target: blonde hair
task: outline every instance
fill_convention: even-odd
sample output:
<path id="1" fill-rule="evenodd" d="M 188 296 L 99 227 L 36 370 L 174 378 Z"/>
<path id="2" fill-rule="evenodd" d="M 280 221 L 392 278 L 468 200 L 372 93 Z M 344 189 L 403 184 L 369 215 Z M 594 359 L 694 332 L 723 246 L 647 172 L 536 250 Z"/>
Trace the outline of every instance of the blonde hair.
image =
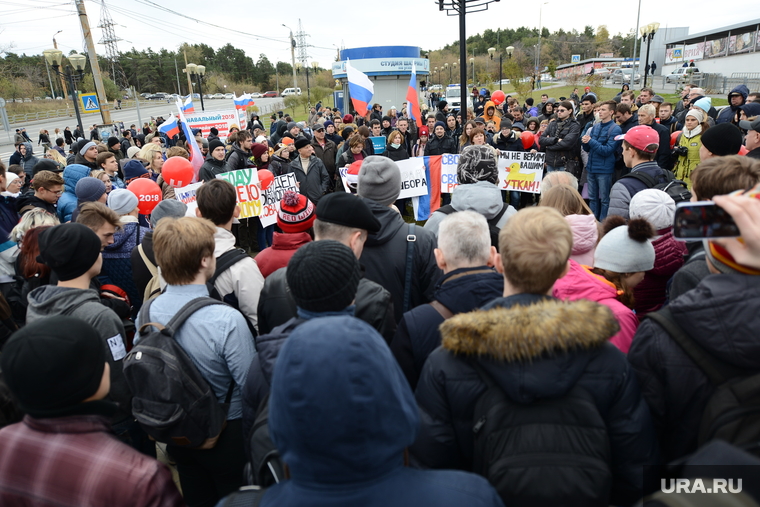
<path id="1" fill-rule="evenodd" d="M 578 191 L 570 185 L 561 184 L 552 187 L 541 195 L 539 206 L 544 206 L 556 209 L 564 216 L 573 215 L 590 215 L 592 212 Z"/>
<path id="2" fill-rule="evenodd" d="M 546 294 L 565 270 L 572 250 L 573 236 L 569 224 L 556 209 L 544 206 L 524 208 L 508 220 L 499 234 L 499 249 L 506 278 L 513 287 L 521 292 L 536 294 Z"/>
<path id="3" fill-rule="evenodd" d="M 12 230 L 10 234 L 10 239 L 20 244 L 28 231 L 35 228 L 43 226 L 52 226 L 61 224 L 57 216 L 48 212 L 44 208 L 36 207 L 23 214 L 20 221 Z"/>
<path id="4" fill-rule="evenodd" d="M 155 155 L 152 153 L 157 151 L 162 153 L 161 146 L 153 143 L 147 143 L 142 147 L 136 157 L 143 160 L 149 164 L 151 164 Z"/>
<path id="5" fill-rule="evenodd" d="M 215 247 L 214 235 L 216 231 L 215 227 L 209 220 L 192 217 L 184 217 L 177 219 L 167 218 L 160 221 L 154 231 L 153 238 L 155 257 L 163 276 L 167 283 L 174 285 L 188 284 L 194 280 L 201 266 L 202 259 L 213 256 Z"/>
<path id="6" fill-rule="evenodd" d="M 50 154 L 53 158 L 52 159 L 62 167 L 66 167 L 67 165 L 66 159 L 55 149 L 54 148 L 51 148 L 47 149 L 46 154 Z"/>

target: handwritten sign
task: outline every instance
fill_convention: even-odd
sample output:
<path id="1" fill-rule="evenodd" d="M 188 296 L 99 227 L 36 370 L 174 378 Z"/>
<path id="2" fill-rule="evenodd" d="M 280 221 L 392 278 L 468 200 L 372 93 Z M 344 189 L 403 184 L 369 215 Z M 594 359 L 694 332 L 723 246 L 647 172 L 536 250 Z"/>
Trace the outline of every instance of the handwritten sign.
<path id="1" fill-rule="evenodd" d="M 280 203 L 286 191 L 290 190 L 298 192 L 298 185 L 296 177 L 294 173 L 290 173 L 275 177 L 273 182 L 262 194 L 262 202 L 263 200 L 262 212 L 259 216 L 263 228 L 276 223 L 277 212 L 280 210 Z"/>
<path id="2" fill-rule="evenodd" d="M 240 207 L 240 219 L 258 216 L 261 214 L 263 206 L 261 199 L 261 192 L 258 185 L 259 183 L 257 170 L 253 168 L 231 171 L 217 175 L 216 177 L 230 182 L 235 188 L 238 206 Z"/>
<path id="3" fill-rule="evenodd" d="M 428 195 L 428 184 L 425 169 L 425 164 L 423 158 L 413 158 L 405 160 L 397 161 L 401 175 L 401 187 L 399 197 L 400 199 L 424 195 Z M 350 166 L 345 166 L 339 169 L 339 173 L 342 180 L 345 191 L 350 193 L 350 190 L 347 178 L 347 172 Z"/>
<path id="4" fill-rule="evenodd" d="M 184 203 L 187 205 L 187 209 L 186 216 L 195 217 L 197 207 L 196 194 L 197 190 L 204 182 L 197 182 L 181 188 L 175 188 L 175 199 Z"/>
<path id="5" fill-rule="evenodd" d="M 545 157 L 545 153 L 514 152 L 502 151 L 498 160 L 499 178 L 498 188 L 505 190 L 511 190 L 532 193 L 540 193 L 540 186 L 543 175 Z"/>

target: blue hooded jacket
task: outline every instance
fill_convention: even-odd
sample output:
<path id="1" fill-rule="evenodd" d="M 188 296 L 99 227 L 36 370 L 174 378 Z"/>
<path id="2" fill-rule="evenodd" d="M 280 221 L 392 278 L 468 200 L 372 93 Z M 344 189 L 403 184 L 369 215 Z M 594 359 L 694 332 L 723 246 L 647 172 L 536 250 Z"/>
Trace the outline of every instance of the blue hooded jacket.
<path id="1" fill-rule="evenodd" d="M 728 96 L 729 105 L 719 112 L 715 121 L 716 124 L 731 122 L 735 118 L 741 106 L 745 104 L 749 91 L 748 86 L 741 84 L 732 89 Z M 732 95 L 740 95 L 742 98 L 742 103 L 737 106 L 731 105 L 731 99 Z"/>
<path id="2" fill-rule="evenodd" d="M 291 473 L 291 479 L 276 485 L 267 491 L 261 503 L 262 507 L 318 506 L 415 507 L 430 505 L 442 507 L 467 505 L 473 507 L 503 505 L 497 494 L 484 478 L 467 472 L 419 470 L 403 467 L 403 452 L 415 439 L 419 426 L 419 414 L 412 392 L 382 337 L 369 325 L 353 317 L 337 316 L 314 319 L 299 326 L 283 345 L 276 364 L 271 389 L 269 424 L 271 435 Z"/>
<path id="3" fill-rule="evenodd" d="M 75 192 L 75 188 L 78 181 L 83 178 L 89 176 L 91 169 L 86 166 L 78 164 L 71 164 L 66 167 L 63 172 L 64 184 L 64 192 L 60 197 L 57 204 L 58 208 L 58 215 L 62 223 L 70 221 L 73 212 L 76 208 L 77 204 L 77 198 Z"/>
<path id="4" fill-rule="evenodd" d="M 614 172 L 618 149 L 623 141 L 615 141 L 615 137 L 622 134 L 621 127 L 617 125 L 611 120 L 606 123 L 599 123 L 593 126 L 590 135 L 590 139 L 588 143 L 583 143 L 582 148 L 589 153 L 588 160 L 586 168 L 589 173 L 606 174 L 610 174 Z M 581 133 L 582 138 L 586 133 Z"/>

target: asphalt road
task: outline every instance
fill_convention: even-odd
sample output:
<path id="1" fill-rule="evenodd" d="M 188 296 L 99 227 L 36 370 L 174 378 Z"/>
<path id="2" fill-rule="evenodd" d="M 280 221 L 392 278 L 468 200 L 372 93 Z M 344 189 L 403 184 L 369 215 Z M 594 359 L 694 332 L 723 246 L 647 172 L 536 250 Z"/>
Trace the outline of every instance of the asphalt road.
<path id="1" fill-rule="evenodd" d="M 0 160 L 7 164 L 9 158 L 15 149 L 13 145 L 13 138 L 16 128 L 25 127 L 33 143 L 35 156 L 41 156 L 42 147 L 37 145 L 38 134 L 40 129 L 46 129 L 52 134 L 55 128 L 64 129 L 67 125 L 73 130 L 76 125 L 76 117 L 72 111 L 72 116 L 35 121 L 24 124 L 11 125 L 10 140 L 8 134 L 0 127 Z M 133 108 L 118 110 L 111 110 L 111 119 L 116 122 L 123 122 L 127 128 L 133 123 L 140 129 L 143 122 L 149 121 L 151 117 L 162 116 L 166 118 L 172 113 L 177 114 L 176 106 L 172 103 L 149 101 L 140 101 L 140 117 L 138 118 L 137 108 Z M 283 107 L 282 98 L 256 98 L 255 103 L 260 109 L 260 116 L 271 114 L 272 110 Z M 229 99 L 204 99 L 205 111 L 209 112 L 234 109 L 234 102 Z M 93 124 L 102 124 L 102 119 L 100 113 L 82 114 L 82 121 L 86 130 Z M 200 101 L 196 100 L 194 104 L 196 108 L 196 112 L 200 112 Z"/>

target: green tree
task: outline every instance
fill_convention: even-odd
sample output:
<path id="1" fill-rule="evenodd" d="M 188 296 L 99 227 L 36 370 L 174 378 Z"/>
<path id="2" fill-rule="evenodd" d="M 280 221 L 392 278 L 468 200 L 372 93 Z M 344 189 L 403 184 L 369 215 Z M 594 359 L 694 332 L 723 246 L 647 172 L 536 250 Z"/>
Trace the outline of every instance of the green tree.
<path id="1" fill-rule="evenodd" d="M 255 67 L 255 70 L 253 78 L 253 82 L 263 90 L 268 89 L 271 78 L 275 75 L 275 68 L 268 59 L 265 54 L 261 53 Z"/>

